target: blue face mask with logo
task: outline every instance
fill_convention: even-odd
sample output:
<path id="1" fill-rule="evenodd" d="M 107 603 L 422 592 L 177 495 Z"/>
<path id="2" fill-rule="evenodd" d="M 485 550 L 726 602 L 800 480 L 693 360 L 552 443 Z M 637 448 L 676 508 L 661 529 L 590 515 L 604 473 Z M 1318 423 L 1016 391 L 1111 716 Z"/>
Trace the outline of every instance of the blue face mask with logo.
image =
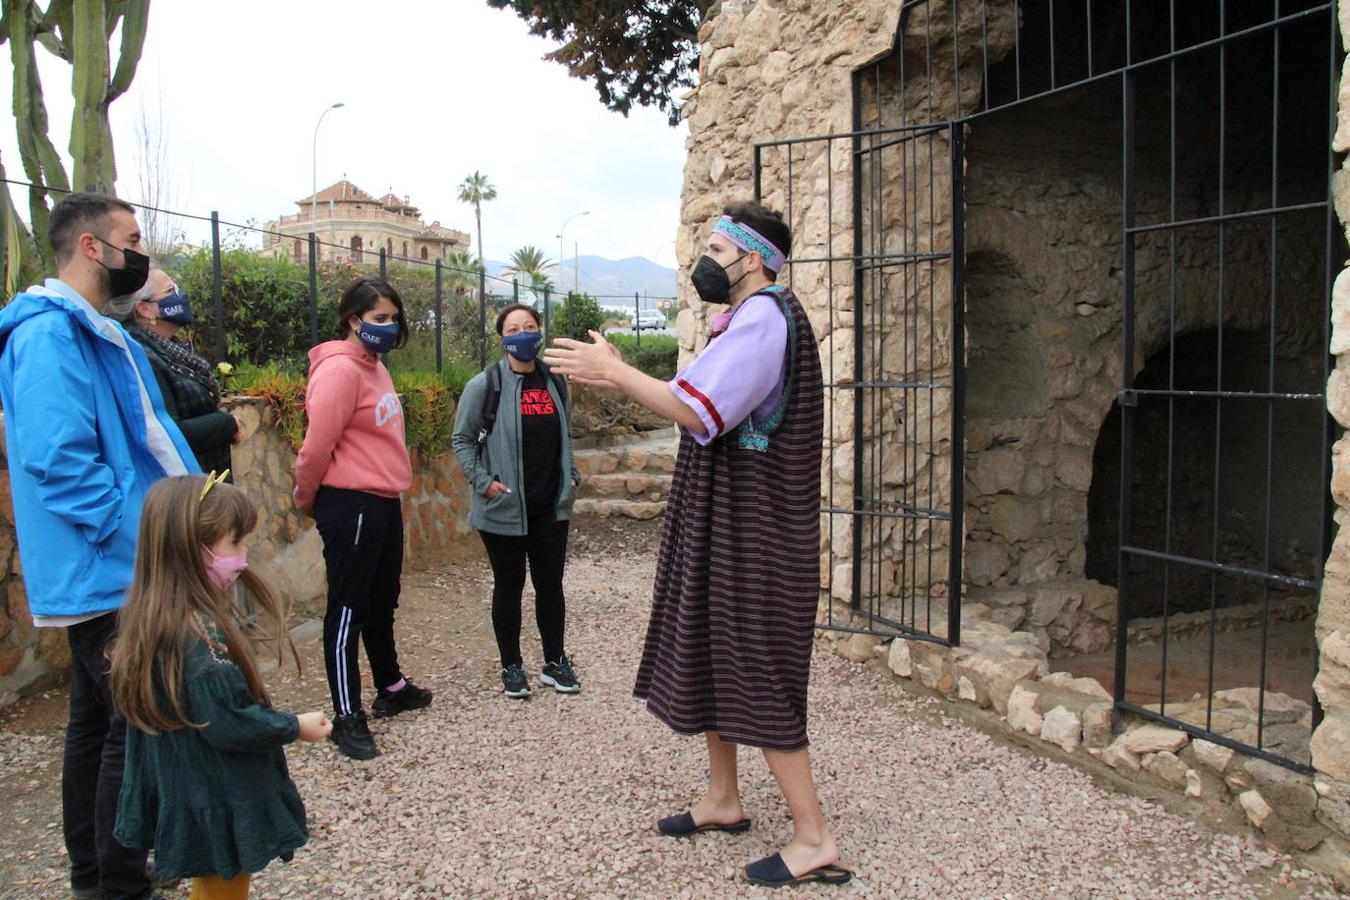
<path id="1" fill-rule="evenodd" d="M 501 341 L 502 348 L 513 357 L 522 362 L 529 362 L 535 360 L 543 341 L 543 335 L 537 331 L 522 331 L 515 334 L 503 337 Z"/>
<path id="2" fill-rule="evenodd" d="M 187 294 L 179 291 L 158 300 L 159 318 L 174 324 L 189 325 L 195 321 Z"/>
<path id="3" fill-rule="evenodd" d="M 387 353 L 394 348 L 399 336 L 400 327 L 398 322 L 382 323 L 372 323 L 360 320 L 357 335 L 366 350 L 374 354 L 380 354 Z"/>

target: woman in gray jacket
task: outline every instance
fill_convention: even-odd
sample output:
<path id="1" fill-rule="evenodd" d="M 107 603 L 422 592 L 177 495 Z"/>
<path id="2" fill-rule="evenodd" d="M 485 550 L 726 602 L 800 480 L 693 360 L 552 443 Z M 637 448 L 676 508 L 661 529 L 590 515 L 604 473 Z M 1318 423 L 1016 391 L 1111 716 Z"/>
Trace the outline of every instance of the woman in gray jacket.
<path id="1" fill-rule="evenodd" d="M 580 684 L 564 649 L 565 603 L 562 584 L 571 509 L 580 478 L 573 463 L 566 381 L 551 375 L 537 355 L 543 343 L 538 314 L 531 306 L 515 303 L 501 311 L 495 323 L 506 355 L 467 383 L 458 408 L 452 442 L 459 463 L 472 489 L 470 524 L 480 532 L 494 575 L 492 621 L 501 659 L 503 691 L 509 698 L 528 698 L 530 689 L 520 649 L 521 601 L 527 560 L 536 595 L 536 619 L 543 646 L 541 682 L 564 694 L 580 692 Z"/>

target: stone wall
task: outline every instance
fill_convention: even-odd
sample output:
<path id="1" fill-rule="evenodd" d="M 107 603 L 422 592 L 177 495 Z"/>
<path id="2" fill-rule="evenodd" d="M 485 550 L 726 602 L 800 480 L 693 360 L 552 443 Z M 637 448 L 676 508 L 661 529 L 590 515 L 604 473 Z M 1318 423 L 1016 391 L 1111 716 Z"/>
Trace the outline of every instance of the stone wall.
<path id="1" fill-rule="evenodd" d="M 1130 717 L 1114 724 L 1110 696 L 1096 681 L 1049 674 L 1049 655 L 1108 648 L 1115 622 L 1115 588 L 1087 577 L 1091 532 L 1109 536 L 1113 523 L 1091 494 L 1119 477 L 1108 452 L 1113 408 L 1124 365 L 1144 374 L 1172 344 L 1223 327 L 1228 361 L 1244 356 L 1241 340 L 1275 349 L 1278 390 L 1297 392 L 1320 379 L 1322 237 L 1315 218 L 1290 217 L 1272 243 L 1265 229 L 1226 229 L 1224 310 L 1216 304 L 1217 245 L 1203 228 L 1167 236 L 1142 234 L 1137 243 L 1136 359 L 1121 360 L 1120 99 L 1089 88 L 974 122 L 966 132 L 969 399 L 967 535 L 901 532 L 888 525 L 863 528 L 865 592 L 942 600 L 945 572 L 917 576 L 901 568 L 904 558 L 965 539 L 968 595 L 961 648 L 824 632 L 824 638 L 858 661 L 884 656 L 894 672 L 954 699 L 994 709 L 1009 729 L 1033 734 L 1087 769 L 1105 765 L 1122 777 L 1232 811 L 1280 847 L 1320 853 L 1320 863 L 1350 882 L 1350 537 L 1338 536 L 1317 614 L 1322 663 L 1316 689 L 1327 714 L 1308 745 L 1314 711 L 1301 699 L 1265 694 L 1266 748 L 1314 764 L 1311 778 Z M 692 266 L 723 203 L 751 195 L 755 142 L 847 132 L 853 127 L 854 71 L 872 65 L 859 93 L 859 120 L 870 128 L 945 119 L 975 104 L 982 86 L 968 53 L 987 32 L 992 73 L 1011 42 L 1014 5 L 999 3 L 955 30 L 942 19 L 946 5 L 915 6 L 897 45 L 901 0 L 816 4 L 801 0 L 725 0 L 701 30 L 700 82 L 685 108 L 690 134 L 677 253 L 682 266 Z M 857 353 L 887 379 L 941 380 L 950 358 L 950 280 L 942 264 L 867 277 L 856 310 L 852 259 L 856 236 L 865 253 L 939 253 L 951 244 L 947 137 L 939 132 L 900 151 L 874 152 L 861 176 L 864 234 L 853 235 L 852 146 L 828 139 L 762 151 L 763 200 L 790 215 L 796 260 L 789 274 L 819 338 L 827 382 L 850 384 Z M 830 391 L 821 499 L 842 507 L 855 495 L 942 509 L 948 501 L 950 406 L 940 398 L 916 409 L 882 396 L 857 423 L 849 389 Z M 1190 150 L 1175 179 L 1196 189 L 1170 194 L 1165 69 L 1139 78 L 1137 200 L 1140 223 L 1207 215 L 1217 210 L 1213 99 L 1198 88 L 1181 98 L 1179 133 Z M 1307 528 L 1282 512 L 1307 508 L 1321 498 L 1320 413 L 1278 426 L 1272 563 L 1297 574 L 1315 566 L 1321 550 Z M 1326 149 L 1317 129 L 1325 116 L 1288 113 L 1325 102 L 1325 84 L 1284 84 L 1280 204 L 1319 200 Z M 852 523 L 848 515 L 822 519 L 822 589 L 838 623 L 852 592 Z M 1350 426 L 1350 273 L 1336 281 L 1333 351 L 1341 355 L 1327 391 L 1332 414 Z M 1228 110 L 1229 166 L 1239 172 L 1270 148 L 1243 137 L 1268 133 L 1270 105 L 1253 99 Z M 1242 687 L 1213 697 L 1216 732 L 1254 743 L 1259 699 Z M 1230 476 L 1220 499 L 1235 555 L 1255 532 L 1244 522 L 1257 499 Z M 702 347 L 710 314 L 682 281 L 679 323 L 683 360 Z M 1221 472 L 1248 469 L 1264 422 L 1235 415 L 1222 436 L 1236 451 Z M 1224 211 L 1266 206 L 1271 185 L 1229 175 Z M 1338 523 L 1350 509 L 1350 444 L 1340 442 L 1333 458 Z M 1172 621 L 1139 620 L 1130 638 L 1190 633 L 1199 621 L 1176 615 Z M 1264 67 L 1244 47 L 1244 66 L 1229 68 L 1233 91 L 1261 90 Z M 1350 224 L 1350 168 L 1336 174 L 1337 213 Z M 1250 596 L 1234 594 L 1224 627 L 1251 622 Z M 853 484 L 854 436 L 865 441 L 866 483 Z M 1134 483 L 1144 506 L 1156 505 L 1156 472 Z M 1306 598 L 1289 596 L 1275 617 L 1307 615 Z M 1336 149 L 1350 151 L 1350 113 L 1342 108 Z M 1167 712 L 1192 722 L 1205 712 L 1183 702 Z M 934 89 L 911 76 L 931 57 Z M 1281 261 L 1277 293 L 1270 290 L 1271 250 Z M 1350 105 L 1350 69 L 1340 100 Z M 1187 84 L 1214 84 L 1191 72 Z M 1340 23 L 1350 29 L 1350 1 Z"/>
<path id="2" fill-rule="evenodd" d="M 1325 716 L 1312 736 L 1312 762 L 1318 773 L 1314 782 L 1319 796 L 1318 816 L 1342 837 L 1350 841 L 1350 529 L 1345 528 L 1350 514 L 1350 444 L 1344 436 L 1333 447 L 1331 491 L 1336 504 L 1335 521 L 1339 527 L 1325 571 L 1317 624 L 1319 644 L 1319 670 L 1314 686 Z M 1331 350 L 1337 361 L 1327 385 L 1328 409 L 1341 428 L 1350 428 L 1350 268 L 1342 268 L 1336 278 L 1332 298 L 1332 329 Z M 1346 61 L 1340 80 L 1336 134 L 1332 148 L 1341 154 L 1350 151 L 1350 59 Z M 1350 240 L 1350 161 L 1345 161 L 1334 176 L 1333 189 L 1337 216 Z M 1337 4 L 1342 45 L 1350 38 L 1350 1 Z"/>
<path id="3" fill-rule="evenodd" d="M 311 519 L 296 510 L 291 499 L 295 453 L 276 427 L 270 405 L 250 398 L 227 398 L 224 407 L 238 416 L 244 424 L 244 441 L 233 450 L 234 481 L 257 503 L 261 520 L 250 541 L 251 562 L 289 596 L 300 612 L 322 610 L 326 590 L 321 541 Z M 64 629 L 33 628 L 15 541 L 7 461 L 0 450 L 0 600 L 0 707 L 65 680 L 69 656 Z M 467 523 L 470 494 L 452 454 L 447 453 L 430 460 L 413 456 L 413 485 L 403 498 L 406 562 L 430 557 L 472 532 Z"/>

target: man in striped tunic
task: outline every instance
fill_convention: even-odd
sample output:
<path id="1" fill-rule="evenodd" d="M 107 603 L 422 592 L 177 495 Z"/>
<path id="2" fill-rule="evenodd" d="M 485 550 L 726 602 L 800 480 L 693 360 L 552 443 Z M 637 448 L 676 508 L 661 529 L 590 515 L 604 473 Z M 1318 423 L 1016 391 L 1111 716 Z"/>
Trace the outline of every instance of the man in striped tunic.
<path id="1" fill-rule="evenodd" d="M 676 838 L 709 831 L 740 833 L 751 827 L 739 797 L 737 745 L 760 747 L 789 805 L 795 833 L 781 851 L 745 867 L 753 883 L 776 886 L 807 881 L 846 883 L 851 873 L 836 864 L 840 853 L 822 815 L 812 778 L 806 729 L 807 687 L 819 582 L 819 485 L 823 419 L 823 390 L 816 340 L 797 297 L 775 281 L 790 252 L 791 233 L 780 216 L 755 203 L 736 203 L 725 208 L 690 279 L 704 302 L 729 305 L 716 319 L 708 347 L 669 384 L 625 364 L 614 347 L 593 331 L 594 344 L 558 338 L 544 357 L 551 366 L 577 381 L 611 386 L 681 426 L 682 439 L 661 539 L 652 613 L 635 689 L 653 714 L 679 733 L 706 737 L 710 778 L 704 795 L 689 811 L 659 821 L 660 832 Z"/>

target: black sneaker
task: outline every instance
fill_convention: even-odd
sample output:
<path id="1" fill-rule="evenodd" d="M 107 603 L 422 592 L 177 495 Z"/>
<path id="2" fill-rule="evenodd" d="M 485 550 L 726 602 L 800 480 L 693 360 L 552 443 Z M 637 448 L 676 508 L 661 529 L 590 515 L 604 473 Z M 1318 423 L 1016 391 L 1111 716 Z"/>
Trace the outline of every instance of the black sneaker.
<path id="1" fill-rule="evenodd" d="M 575 693 L 580 692 L 581 686 L 573 670 L 570 659 L 564 654 L 557 662 L 546 662 L 543 667 L 540 678 L 543 684 L 552 686 L 556 691 L 564 693 Z"/>
<path id="2" fill-rule="evenodd" d="M 502 668 L 501 675 L 504 694 L 511 698 L 528 698 L 531 693 L 528 680 L 521 664 L 515 664 Z"/>
<path id="3" fill-rule="evenodd" d="M 334 717 L 329 739 L 335 743 L 342 754 L 352 759 L 367 760 L 376 756 L 378 752 L 364 713 L 359 711 L 348 715 Z"/>
<path id="4" fill-rule="evenodd" d="M 378 691 L 372 707 L 374 717 L 381 718 L 393 716 L 403 712 L 425 708 L 432 702 L 432 693 L 415 685 L 410 679 L 405 679 L 405 686 L 396 692 L 389 692 L 383 689 Z"/>

